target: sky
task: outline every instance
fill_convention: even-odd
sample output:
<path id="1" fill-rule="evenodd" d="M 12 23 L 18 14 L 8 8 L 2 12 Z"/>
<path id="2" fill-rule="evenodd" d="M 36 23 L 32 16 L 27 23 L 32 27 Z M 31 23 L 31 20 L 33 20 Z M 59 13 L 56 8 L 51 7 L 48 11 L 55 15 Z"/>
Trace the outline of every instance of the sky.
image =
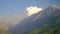
<path id="1" fill-rule="evenodd" d="M 56 5 L 60 6 L 60 0 L 0 0 L 0 23 L 11 24 L 15 25 L 25 18 L 27 17 L 25 16 L 29 16 L 35 13 L 37 13 L 45 8 L 46 8 L 52 5 Z M 28 12 L 28 15 L 25 14 Z"/>
<path id="2" fill-rule="evenodd" d="M 21 14 L 24 15 L 26 11 L 26 8 L 30 6 L 35 6 L 41 8 L 45 8 L 51 5 L 56 5 L 60 6 L 60 0 L 0 0 L 0 16 L 12 16 L 17 14 Z"/>

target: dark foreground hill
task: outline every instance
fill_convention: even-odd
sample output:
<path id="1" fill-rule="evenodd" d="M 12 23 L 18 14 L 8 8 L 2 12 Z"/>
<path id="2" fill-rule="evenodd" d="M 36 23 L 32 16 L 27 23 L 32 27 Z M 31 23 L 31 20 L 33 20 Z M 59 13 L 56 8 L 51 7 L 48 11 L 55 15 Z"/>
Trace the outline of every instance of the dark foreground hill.
<path id="1" fill-rule="evenodd" d="M 19 23 L 11 30 L 12 34 L 60 34 L 60 26 L 59 28 L 60 24 L 60 8 L 59 8 L 56 6 L 51 6 L 38 13 L 26 18 L 26 19 L 23 20 Z"/>

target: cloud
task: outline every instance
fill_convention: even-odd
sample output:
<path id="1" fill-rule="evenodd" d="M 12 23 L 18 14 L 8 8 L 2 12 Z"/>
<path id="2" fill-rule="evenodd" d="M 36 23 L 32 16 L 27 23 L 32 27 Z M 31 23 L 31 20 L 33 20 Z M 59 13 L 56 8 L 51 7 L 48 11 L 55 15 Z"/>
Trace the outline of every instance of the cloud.
<path id="1" fill-rule="evenodd" d="M 1 15 L 0 18 L 3 18 Z"/>
<path id="2" fill-rule="evenodd" d="M 27 7 L 26 10 L 28 14 L 28 16 L 31 16 L 32 14 L 39 13 L 37 12 L 44 10 L 41 8 L 39 8 L 35 6 L 29 6 L 31 7 Z"/>
<path id="3" fill-rule="evenodd" d="M 5 23 L 9 23 L 14 25 L 21 21 L 24 17 L 24 15 L 17 14 L 19 15 L 11 16 L 0 16 L 0 22 Z"/>

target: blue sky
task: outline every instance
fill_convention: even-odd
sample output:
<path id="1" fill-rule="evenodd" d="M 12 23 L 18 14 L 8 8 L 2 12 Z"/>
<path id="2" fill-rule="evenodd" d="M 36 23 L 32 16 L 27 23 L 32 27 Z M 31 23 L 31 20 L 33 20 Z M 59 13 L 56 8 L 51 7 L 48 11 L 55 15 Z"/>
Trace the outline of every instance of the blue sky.
<path id="1" fill-rule="evenodd" d="M 17 14 L 24 14 L 26 11 L 26 7 L 31 6 L 36 6 L 41 8 L 45 8 L 51 5 L 57 4 L 56 5 L 60 6 L 60 0 L 0 0 L 0 16 L 5 16 Z"/>

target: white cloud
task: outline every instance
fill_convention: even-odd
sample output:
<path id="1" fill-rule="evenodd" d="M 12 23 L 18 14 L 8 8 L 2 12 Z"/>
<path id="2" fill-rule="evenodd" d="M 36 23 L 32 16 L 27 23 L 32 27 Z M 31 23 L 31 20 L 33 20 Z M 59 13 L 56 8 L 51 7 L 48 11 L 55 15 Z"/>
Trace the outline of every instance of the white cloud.
<path id="1" fill-rule="evenodd" d="M 26 10 L 28 14 L 28 16 L 32 16 L 30 15 L 37 13 L 42 10 L 44 9 L 33 6 L 29 6 L 31 7 L 27 7 Z"/>

